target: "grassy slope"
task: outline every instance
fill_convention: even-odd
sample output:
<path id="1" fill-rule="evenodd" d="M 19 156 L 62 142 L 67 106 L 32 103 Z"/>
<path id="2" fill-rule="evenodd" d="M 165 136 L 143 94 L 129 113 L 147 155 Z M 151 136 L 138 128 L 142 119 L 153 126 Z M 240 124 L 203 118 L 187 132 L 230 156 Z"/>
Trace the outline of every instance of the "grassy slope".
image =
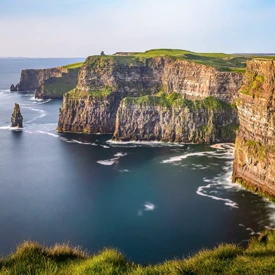
<path id="1" fill-rule="evenodd" d="M 57 245 L 51 248 L 46 248 L 36 243 L 28 242 L 24 243 L 18 247 L 15 253 L 6 258 L 0 260 L 0 274 L 43 274 L 47 275 L 58 274 L 84 275 L 91 274 L 96 274 L 113 275 L 120 274 L 137 275 L 146 274 L 150 275 L 159 274 L 190 274 L 194 275 L 231 274 L 247 274 L 254 275 L 275 274 L 275 233 L 272 231 L 267 231 L 257 238 L 251 240 L 247 248 L 241 248 L 235 245 L 229 244 L 223 244 L 212 250 L 203 250 L 193 256 L 186 259 L 169 261 L 156 265 L 143 266 L 128 262 L 121 253 L 115 250 L 106 249 L 98 254 L 91 256 L 77 248 L 72 248 L 67 245 Z"/>
<path id="2" fill-rule="evenodd" d="M 46 97 L 58 97 L 62 98 L 63 95 L 68 92 L 75 88 L 77 84 L 78 73 L 81 67 L 84 63 L 83 62 L 79 62 L 79 63 L 70 64 L 62 67 L 67 68 L 68 72 L 67 73 L 63 73 L 62 77 L 56 78 L 51 78 L 47 80 L 43 83 L 43 90 L 44 88 L 43 96 Z"/>
<path id="3" fill-rule="evenodd" d="M 65 66 L 63 66 L 64 68 L 69 69 L 74 69 L 82 67 L 82 65 L 85 63 L 83 62 L 77 62 L 79 63 L 69 64 Z"/>
<path id="4" fill-rule="evenodd" d="M 190 109 L 190 110 L 207 109 L 215 110 L 222 109 L 236 108 L 235 104 L 231 105 L 226 103 L 220 100 L 210 96 L 204 99 L 200 100 L 189 100 L 185 99 L 181 94 L 175 93 L 168 94 L 163 92 L 159 92 L 158 94 L 154 95 L 147 95 L 139 97 L 127 97 L 123 99 L 124 104 L 129 105 L 129 104 L 144 105 L 151 105 L 165 107 L 177 107 L 182 108 L 186 107 Z"/>

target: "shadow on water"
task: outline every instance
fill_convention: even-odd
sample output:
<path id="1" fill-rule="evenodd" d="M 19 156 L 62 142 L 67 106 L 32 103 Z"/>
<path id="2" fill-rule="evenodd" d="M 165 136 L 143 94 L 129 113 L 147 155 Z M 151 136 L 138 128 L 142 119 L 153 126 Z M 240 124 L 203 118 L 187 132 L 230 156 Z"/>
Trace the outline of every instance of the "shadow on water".
<path id="1" fill-rule="evenodd" d="M 15 131 L 11 131 L 12 137 L 14 140 L 18 140 L 22 138 L 23 132 L 22 130 L 13 130 Z"/>

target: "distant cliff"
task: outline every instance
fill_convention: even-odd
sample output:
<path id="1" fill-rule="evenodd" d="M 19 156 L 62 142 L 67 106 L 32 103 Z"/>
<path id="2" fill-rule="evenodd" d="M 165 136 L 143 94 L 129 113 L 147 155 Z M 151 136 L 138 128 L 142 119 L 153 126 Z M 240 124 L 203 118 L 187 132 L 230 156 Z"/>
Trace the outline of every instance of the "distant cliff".
<path id="1" fill-rule="evenodd" d="M 21 74 L 20 82 L 14 88 L 18 91 L 30 91 L 34 92 L 36 89 L 42 85 L 44 81 L 50 78 L 55 77 L 61 77 L 63 72 L 67 72 L 65 71 L 67 70 L 62 67 L 55 67 L 57 68 L 45 69 L 27 69 L 22 71 Z"/>
<path id="2" fill-rule="evenodd" d="M 60 114 L 58 126 L 58 131 L 63 132 L 108 133 L 114 133 L 116 126 L 116 119 L 117 113 L 121 100 L 127 97 L 140 97 L 148 95 L 155 95 L 160 93 L 169 94 L 175 93 L 180 95 L 183 99 L 190 100 L 202 100 L 210 96 L 219 101 L 225 102 L 229 104 L 234 103 L 238 95 L 237 91 L 241 87 L 242 83 L 243 74 L 236 72 L 222 72 L 210 66 L 168 56 L 157 56 L 141 58 L 129 55 L 125 56 L 94 56 L 87 58 L 79 73 L 78 83 L 76 89 L 68 93 L 64 98 Z M 205 109 L 202 110 L 198 109 L 192 114 L 203 119 L 203 123 L 198 123 L 202 128 L 201 132 L 207 130 L 208 118 L 212 120 L 225 118 L 229 113 L 228 109 L 224 111 L 219 110 L 219 114 L 214 111 L 205 118 L 203 118 L 203 112 L 209 112 Z M 226 120 L 225 125 L 233 124 L 237 124 L 235 108 L 229 110 L 233 117 L 231 121 Z M 134 139 L 148 139 L 149 135 L 139 135 L 139 133 L 135 136 L 130 137 Z M 209 136 L 201 139 L 205 141 L 213 140 L 208 133 L 202 133 L 203 136 Z M 150 139 L 162 139 L 161 135 L 150 134 Z M 149 123 L 145 119 L 151 119 L 151 116 L 144 116 L 144 124 Z M 129 122 L 119 120 L 120 126 Z M 121 138 L 117 131 L 115 137 Z M 191 139 L 191 140 L 199 142 L 200 139 Z M 150 102 L 146 105 L 149 109 Z M 158 113 L 162 115 L 159 108 Z M 164 123 L 162 127 L 167 127 Z M 169 131 L 164 128 L 163 131 Z M 220 126 L 224 125 L 220 122 Z"/>
<path id="3" fill-rule="evenodd" d="M 83 63 L 77 63 L 70 65 L 66 66 L 47 69 L 29 69 L 21 71 L 21 76 L 20 81 L 15 87 L 13 84 L 9 90 L 14 91 L 35 92 L 35 97 L 39 99 L 54 98 L 62 98 L 65 93 L 71 90 L 76 87 L 78 77 L 78 73 L 80 68 Z"/>
<path id="4" fill-rule="evenodd" d="M 245 76 L 245 82 L 240 91 L 238 102 L 238 113 L 240 121 L 240 130 L 238 133 L 236 141 L 233 180 L 242 182 L 243 184 L 251 187 L 255 190 L 275 195 L 275 60 L 256 59 L 247 63 L 247 72 Z"/>

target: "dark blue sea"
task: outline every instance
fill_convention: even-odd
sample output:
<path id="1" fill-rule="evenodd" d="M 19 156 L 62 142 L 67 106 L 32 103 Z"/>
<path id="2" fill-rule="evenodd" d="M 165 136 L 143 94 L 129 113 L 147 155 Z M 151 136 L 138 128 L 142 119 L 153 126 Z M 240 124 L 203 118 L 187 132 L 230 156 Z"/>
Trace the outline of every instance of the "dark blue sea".
<path id="1" fill-rule="evenodd" d="M 72 63 L 82 60 L 62 59 L 0 59 L 0 254 L 5 255 L 13 251 L 18 244 L 25 240 L 32 240 L 49 245 L 59 242 L 69 242 L 73 245 L 79 245 L 94 254 L 105 247 L 118 248 L 129 259 L 139 263 L 156 263 L 166 260 L 187 256 L 203 248 L 212 248 L 222 242 L 246 245 L 248 240 L 263 230 L 275 226 L 275 206 L 266 200 L 245 190 L 236 184 L 231 184 L 231 179 L 234 144 L 206 145 L 182 145 L 163 143 L 112 143 L 109 135 L 58 134 L 56 130 L 59 110 L 62 102 L 57 100 L 36 101 L 31 93 L 9 92 L 9 85 L 18 83 L 21 70 L 27 68 L 43 68 Z M 19 102 L 24 120 L 24 129 L 20 131 L 10 128 L 10 120 L 14 104 Z"/>

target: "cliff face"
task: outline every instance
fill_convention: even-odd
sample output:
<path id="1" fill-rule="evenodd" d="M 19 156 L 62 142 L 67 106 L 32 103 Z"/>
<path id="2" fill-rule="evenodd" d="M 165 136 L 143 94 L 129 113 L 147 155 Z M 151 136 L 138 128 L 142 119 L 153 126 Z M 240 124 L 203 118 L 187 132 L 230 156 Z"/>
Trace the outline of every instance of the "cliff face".
<path id="1" fill-rule="evenodd" d="M 209 97 L 200 101 L 196 101 L 182 100 L 180 95 L 170 104 L 164 104 L 163 98 L 152 97 L 151 102 L 145 99 L 141 103 L 139 99 L 124 99 L 121 103 L 117 113 L 116 127 L 113 139 L 121 141 L 138 140 L 155 140 L 171 142 L 196 143 L 229 142 L 234 142 L 236 135 L 236 131 L 239 123 L 236 108 L 220 101 L 214 98 Z"/>
<path id="2" fill-rule="evenodd" d="M 62 99 L 65 93 L 70 91 L 76 87 L 78 78 L 79 68 L 75 68 L 77 69 L 65 69 L 63 70 L 61 75 L 52 76 L 44 81 L 42 81 L 42 83 L 35 91 L 35 98 L 42 99 L 49 99 L 47 98 L 56 99 Z"/>
<path id="3" fill-rule="evenodd" d="M 274 195 L 275 193 L 275 60 L 256 60 L 248 62 L 244 85 L 240 90 L 238 102 L 238 111 L 240 122 L 240 130 L 237 136 L 235 150 L 235 156 L 233 178 L 234 181 L 240 181 L 252 187 L 256 190 L 265 192 Z"/>
<path id="4" fill-rule="evenodd" d="M 48 69 L 33 69 L 23 70 L 21 73 L 21 78 L 19 83 L 15 86 L 12 84 L 9 91 L 16 91 L 35 92 L 35 98 L 40 99 L 46 99 L 50 98 L 55 99 L 62 99 L 64 94 L 75 88 L 77 84 L 79 70 L 81 62 L 76 64 L 71 64 L 72 68 L 68 67 L 59 67 Z"/>
<path id="5" fill-rule="evenodd" d="M 44 81 L 50 78 L 55 77 L 61 77 L 63 72 L 67 72 L 65 71 L 67 70 L 62 67 L 56 67 L 58 68 L 44 69 L 30 69 L 24 70 L 21 72 L 21 76 L 20 81 L 14 88 L 18 91 L 34 91 L 43 84 Z"/>
<path id="6" fill-rule="evenodd" d="M 241 88 L 243 75 L 239 73 L 227 72 L 221 72 L 211 67 L 204 65 L 167 57 L 139 58 L 131 56 L 111 56 L 97 57 L 93 56 L 88 58 L 80 70 L 77 87 L 64 98 L 60 114 L 58 126 L 59 132 L 114 133 L 116 122 L 116 116 L 120 102 L 124 97 L 138 97 L 146 95 L 154 95 L 161 91 L 167 94 L 176 93 L 187 99 L 203 99 L 210 96 L 220 99 L 228 103 L 234 102 L 236 98 L 238 89 Z M 128 124 L 129 121 L 120 121 L 121 125 Z M 144 119 L 150 118 L 144 115 Z M 143 138 L 149 138 L 144 135 Z M 161 138 L 156 136 L 155 139 Z"/>

